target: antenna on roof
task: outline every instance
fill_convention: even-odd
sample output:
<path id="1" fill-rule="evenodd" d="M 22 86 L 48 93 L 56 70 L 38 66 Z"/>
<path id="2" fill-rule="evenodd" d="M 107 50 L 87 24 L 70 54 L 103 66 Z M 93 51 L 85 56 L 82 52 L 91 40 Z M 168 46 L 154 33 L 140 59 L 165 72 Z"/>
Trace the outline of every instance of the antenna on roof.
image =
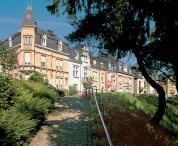
<path id="1" fill-rule="evenodd" d="M 27 1 L 27 8 L 28 10 L 32 10 L 32 2 L 31 0 L 31 5 L 28 5 L 28 0 Z"/>

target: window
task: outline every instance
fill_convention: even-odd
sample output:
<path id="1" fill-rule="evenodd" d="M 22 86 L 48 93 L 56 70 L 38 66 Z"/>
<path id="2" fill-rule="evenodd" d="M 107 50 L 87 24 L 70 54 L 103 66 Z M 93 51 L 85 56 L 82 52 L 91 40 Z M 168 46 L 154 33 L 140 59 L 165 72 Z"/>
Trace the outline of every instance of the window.
<path id="1" fill-rule="evenodd" d="M 79 60 L 79 52 L 76 52 L 75 50 L 75 59 L 78 60 Z"/>
<path id="2" fill-rule="evenodd" d="M 93 65 L 97 66 L 96 65 L 96 60 L 93 60 Z"/>
<path id="3" fill-rule="evenodd" d="M 47 36 L 44 34 L 42 37 L 41 41 L 41 45 L 46 46 L 47 44 Z"/>
<path id="4" fill-rule="evenodd" d="M 60 60 L 60 70 L 62 70 L 62 66 L 63 62 L 64 61 Z"/>
<path id="5" fill-rule="evenodd" d="M 111 63 L 108 62 L 108 67 L 111 68 Z"/>
<path id="6" fill-rule="evenodd" d="M 31 74 L 25 74 L 24 79 L 27 80 L 29 79 L 30 75 Z"/>
<path id="7" fill-rule="evenodd" d="M 41 56 L 41 67 L 43 67 L 44 69 L 45 65 L 45 56 Z"/>
<path id="8" fill-rule="evenodd" d="M 59 68 L 59 61 L 60 60 L 56 59 L 56 70 L 60 69 Z"/>
<path id="9" fill-rule="evenodd" d="M 87 62 L 87 56 L 84 56 L 84 62 Z"/>
<path id="10" fill-rule="evenodd" d="M 78 77 L 78 66 L 74 65 L 73 68 L 73 77 Z"/>
<path id="11" fill-rule="evenodd" d="M 56 78 L 56 89 L 60 88 L 59 87 L 59 80 L 60 79 Z"/>
<path id="12" fill-rule="evenodd" d="M 61 40 L 58 42 L 58 51 L 62 51 L 62 44 L 63 44 Z"/>
<path id="13" fill-rule="evenodd" d="M 124 73 L 125 72 L 127 72 L 127 66 L 123 66 Z"/>
<path id="14" fill-rule="evenodd" d="M 102 69 L 103 67 L 103 63 L 101 61 L 100 66 Z"/>
<path id="15" fill-rule="evenodd" d="M 25 65 L 30 65 L 30 53 L 29 52 L 25 52 Z"/>
<path id="16" fill-rule="evenodd" d="M 116 86 L 116 82 L 117 81 L 113 80 L 113 86 Z"/>
<path id="17" fill-rule="evenodd" d="M 101 76 L 101 80 L 103 83 L 104 79 L 104 74 L 102 72 Z"/>
<path id="18" fill-rule="evenodd" d="M 116 70 L 116 66 L 115 64 L 113 70 Z"/>
<path id="19" fill-rule="evenodd" d="M 13 38 L 9 37 L 9 48 L 12 47 L 12 39 Z"/>
<path id="20" fill-rule="evenodd" d="M 60 89 L 62 89 L 62 78 L 60 78 Z"/>
<path id="21" fill-rule="evenodd" d="M 121 64 L 120 66 L 119 64 L 119 70 L 123 69 L 122 68 Z"/>
<path id="22" fill-rule="evenodd" d="M 31 36 L 27 36 L 29 35 L 25 36 L 24 37 L 24 44 L 31 44 Z"/>
<path id="23" fill-rule="evenodd" d="M 97 72 L 93 72 L 93 79 L 96 80 L 97 80 Z"/>
<path id="24" fill-rule="evenodd" d="M 28 19 L 32 18 L 31 17 L 29 14 L 25 17 Z"/>

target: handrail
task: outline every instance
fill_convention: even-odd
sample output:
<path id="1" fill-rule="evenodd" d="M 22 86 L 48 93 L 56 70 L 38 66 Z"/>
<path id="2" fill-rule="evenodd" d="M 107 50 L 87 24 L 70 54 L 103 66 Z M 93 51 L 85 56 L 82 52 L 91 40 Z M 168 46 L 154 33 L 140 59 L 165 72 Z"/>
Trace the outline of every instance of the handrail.
<path id="1" fill-rule="evenodd" d="M 98 105 L 98 102 L 97 102 L 95 93 L 93 93 L 95 98 L 96 105 L 101 119 L 102 123 L 103 126 L 108 140 L 110 146 L 114 146 L 113 145 L 111 141 L 110 137 L 105 124 L 103 118 L 101 114 L 101 112 Z"/>

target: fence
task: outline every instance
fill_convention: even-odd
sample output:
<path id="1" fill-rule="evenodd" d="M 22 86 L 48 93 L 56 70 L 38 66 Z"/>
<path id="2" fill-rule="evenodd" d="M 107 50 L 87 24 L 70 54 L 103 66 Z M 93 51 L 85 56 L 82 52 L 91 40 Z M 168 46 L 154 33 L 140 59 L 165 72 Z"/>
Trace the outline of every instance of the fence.
<path id="1" fill-rule="evenodd" d="M 105 132 L 107 137 L 108 142 L 110 146 L 113 146 L 111 139 L 110 135 L 111 136 L 112 125 L 111 127 L 111 119 L 113 118 L 109 117 L 109 134 L 108 131 L 103 118 L 104 114 L 104 104 L 102 104 L 103 106 L 102 111 L 102 115 L 99 107 L 100 104 L 101 106 L 100 101 L 100 96 L 99 94 L 99 98 L 97 102 L 95 91 L 93 95 L 94 95 L 94 96 L 97 108 L 101 121 Z M 99 101 L 99 105 L 98 103 Z"/>

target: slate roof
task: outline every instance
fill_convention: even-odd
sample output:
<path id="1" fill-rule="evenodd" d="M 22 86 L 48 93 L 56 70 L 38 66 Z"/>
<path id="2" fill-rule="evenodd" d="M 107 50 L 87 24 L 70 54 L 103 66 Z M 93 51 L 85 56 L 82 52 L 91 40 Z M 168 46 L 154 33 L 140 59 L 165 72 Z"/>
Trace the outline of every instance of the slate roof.
<path id="1" fill-rule="evenodd" d="M 32 8 L 32 6 L 27 6 L 27 8 L 22 22 L 22 26 L 36 26 L 33 13 Z"/>

